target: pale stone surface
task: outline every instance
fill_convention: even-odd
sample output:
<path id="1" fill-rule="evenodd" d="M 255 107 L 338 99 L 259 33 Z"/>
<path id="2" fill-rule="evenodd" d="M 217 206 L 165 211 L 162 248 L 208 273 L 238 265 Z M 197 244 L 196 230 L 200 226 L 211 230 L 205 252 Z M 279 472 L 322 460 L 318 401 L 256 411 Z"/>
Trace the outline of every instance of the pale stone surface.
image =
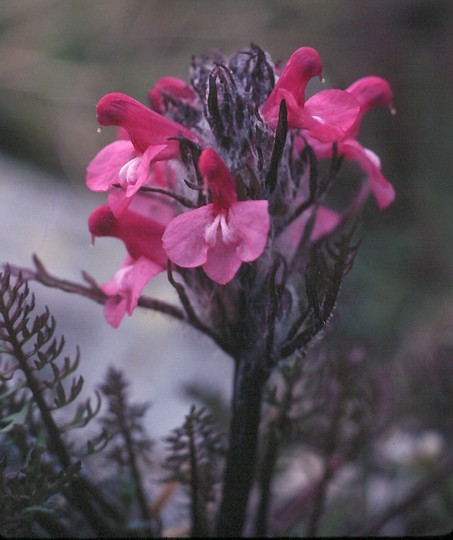
<path id="1" fill-rule="evenodd" d="M 151 401 L 152 405 L 147 417 L 151 437 L 159 440 L 183 422 L 191 404 L 181 391 L 185 383 L 197 382 L 219 390 L 228 399 L 230 388 L 232 362 L 205 337 L 171 319 L 148 311 L 136 310 L 132 318 L 126 317 L 117 331 L 108 326 L 103 317 L 102 307 L 85 299 L 33 283 L 33 289 L 41 305 L 47 304 L 57 320 L 57 332 L 66 336 L 66 355 L 74 356 L 76 345 L 80 345 L 82 357 L 80 371 L 86 382 L 84 395 L 90 395 L 94 386 L 100 382 L 109 364 L 123 368 L 130 380 L 134 401 Z M 80 187 L 69 186 L 55 178 L 49 178 L 0 154 L 0 177 L 2 209 L 0 216 L 0 263 L 32 267 L 32 253 L 38 255 L 50 273 L 62 278 L 81 281 L 81 270 L 87 271 L 101 283 L 107 281 L 114 273 L 126 254 L 120 241 L 107 238 L 98 239 L 93 249 L 90 244 L 87 222 L 88 214 L 105 200 L 103 195 L 92 193 Z M 174 300 L 173 291 L 169 290 L 165 275 L 160 275 L 146 290 L 152 296 Z"/>

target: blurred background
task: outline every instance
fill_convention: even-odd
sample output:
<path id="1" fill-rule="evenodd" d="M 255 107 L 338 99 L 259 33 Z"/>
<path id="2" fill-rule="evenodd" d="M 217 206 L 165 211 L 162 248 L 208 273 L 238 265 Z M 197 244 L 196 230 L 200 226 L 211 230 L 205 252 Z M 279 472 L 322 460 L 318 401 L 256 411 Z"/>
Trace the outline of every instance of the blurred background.
<path id="1" fill-rule="evenodd" d="M 441 430 L 443 437 L 451 437 L 451 401 L 439 403 L 433 373 L 453 375 L 451 353 L 439 365 L 432 351 L 453 346 L 453 191 L 452 174 L 453 2 L 449 0 L 100 0 L 0 0 L 0 261 L 30 266 L 32 253 L 37 253 L 53 274 L 76 280 L 85 269 L 101 282 L 111 278 L 124 254 L 119 243 L 105 239 L 90 250 L 86 222 L 90 211 L 105 200 L 84 188 L 86 163 L 115 135 L 113 130 L 96 131 L 95 104 L 102 95 L 112 91 L 124 92 L 145 103 L 147 91 L 160 76 L 171 75 L 187 80 L 190 58 L 214 47 L 228 55 L 254 42 L 284 62 L 295 49 L 306 44 L 319 50 L 328 87 L 344 88 L 360 77 L 373 74 L 386 78 L 394 88 L 395 117 L 382 108 L 366 116 L 360 140 L 382 158 L 383 172 L 398 192 L 395 204 L 381 214 L 370 200 L 364 221 L 362 247 L 343 289 L 337 321 L 343 341 L 365 346 L 370 357 L 401 378 L 402 389 L 429 425 Z M 158 315 L 137 312 L 116 331 L 108 328 L 98 305 L 35 285 L 40 299 L 51 307 L 70 344 L 80 343 L 88 381 L 98 381 L 108 361 L 128 367 L 137 398 L 153 401 L 150 417 L 153 433 L 159 435 L 180 422 L 190 403 L 180 388 L 194 380 L 207 381 L 211 388 L 228 396 L 231 365 L 207 340 Z M 152 284 L 152 293 L 168 298 L 164 280 Z"/>

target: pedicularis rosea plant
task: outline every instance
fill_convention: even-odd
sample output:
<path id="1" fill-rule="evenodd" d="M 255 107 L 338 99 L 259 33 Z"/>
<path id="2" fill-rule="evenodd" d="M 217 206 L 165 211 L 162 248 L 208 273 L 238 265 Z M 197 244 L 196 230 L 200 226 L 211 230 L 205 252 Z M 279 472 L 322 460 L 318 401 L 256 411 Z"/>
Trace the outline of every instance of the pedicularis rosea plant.
<path id="1" fill-rule="evenodd" d="M 382 174 L 379 158 L 356 140 L 364 114 L 376 106 L 386 106 L 393 110 L 390 84 L 375 75 L 359 79 L 344 90 L 326 89 L 306 99 L 306 84 L 313 78 L 322 78 L 322 63 L 317 51 L 308 47 L 297 49 L 283 67 L 276 67 L 267 53 L 255 45 L 226 59 L 218 53 L 192 60 L 189 83 L 166 76 L 150 89 L 148 106 L 122 93 L 105 94 L 96 106 L 99 126 L 117 126 L 118 139 L 101 150 L 89 164 L 86 182 L 90 190 L 107 192 L 107 202 L 88 217 L 92 238 L 111 236 L 125 243 L 125 262 L 108 283 L 98 287 L 90 277 L 88 287 L 60 282 L 48 275 L 40 264 L 34 277 L 45 283 L 72 290 L 104 303 L 106 321 L 116 328 L 139 304 L 184 320 L 207 335 L 232 358 L 235 366 L 229 439 L 221 500 L 217 513 L 216 533 L 221 536 L 240 536 L 243 531 L 250 492 L 254 478 L 263 391 L 272 371 L 297 355 L 303 356 L 309 343 L 323 330 L 331 317 L 343 278 L 350 268 L 358 246 L 355 234 L 360 212 L 370 193 L 381 210 L 393 202 L 395 190 Z M 181 308 L 141 296 L 144 286 L 160 273 L 166 271 L 181 300 Z M 355 161 L 362 173 L 361 182 L 338 179 L 343 160 Z"/>
<path id="2" fill-rule="evenodd" d="M 378 105 L 393 106 L 390 84 L 376 76 L 361 78 L 345 90 L 327 89 L 305 99 L 305 86 L 314 77 L 322 77 L 322 63 L 317 51 L 306 46 L 295 51 L 282 70 L 276 68 L 267 54 L 254 45 L 227 60 L 219 55 L 191 62 L 191 84 L 169 77 L 161 79 L 149 92 L 151 108 L 126 95 L 117 93 L 105 95 L 96 106 L 99 125 L 121 127 L 120 138 L 102 150 L 88 166 L 87 185 L 91 190 L 108 192 L 108 204 L 94 211 L 88 222 L 92 237 L 113 236 L 123 241 L 128 254 L 123 266 L 103 289 L 109 296 L 104 309 L 107 322 L 117 327 L 125 313 L 132 314 L 145 284 L 160 272 L 168 271 L 170 281 L 178 287 L 188 317 L 200 322 L 235 362 L 230 439 L 218 525 L 219 535 L 241 535 L 256 459 L 256 445 L 263 388 L 273 368 L 290 355 L 302 351 L 329 320 L 343 276 L 349 268 L 354 251 L 349 223 L 356 217 L 368 193 L 372 192 L 380 209 L 388 206 L 394 199 L 394 189 L 381 173 L 379 159 L 356 140 L 364 113 Z M 342 158 L 355 160 L 363 170 L 364 181 L 344 209 L 330 208 L 326 202 Z M 331 159 L 331 167 L 321 179 L 316 167 L 320 159 Z"/>

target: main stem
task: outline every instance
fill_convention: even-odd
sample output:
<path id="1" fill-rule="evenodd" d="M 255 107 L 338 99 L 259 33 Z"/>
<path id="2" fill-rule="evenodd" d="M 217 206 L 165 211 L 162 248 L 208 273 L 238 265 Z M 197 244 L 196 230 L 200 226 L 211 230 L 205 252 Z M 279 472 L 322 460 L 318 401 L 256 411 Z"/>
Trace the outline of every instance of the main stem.
<path id="1" fill-rule="evenodd" d="M 232 415 L 230 429 L 229 447 L 224 477 L 223 498 L 220 508 L 216 534 L 220 537 L 240 537 L 244 527 L 250 491 L 252 486 L 257 458 L 257 447 L 258 431 L 261 415 L 261 404 L 264 385 L 266 381 L 265 373 L 258 366 L 262 365 L 261 359 L 247 356 L 237 359 L 232 402 Z"/>

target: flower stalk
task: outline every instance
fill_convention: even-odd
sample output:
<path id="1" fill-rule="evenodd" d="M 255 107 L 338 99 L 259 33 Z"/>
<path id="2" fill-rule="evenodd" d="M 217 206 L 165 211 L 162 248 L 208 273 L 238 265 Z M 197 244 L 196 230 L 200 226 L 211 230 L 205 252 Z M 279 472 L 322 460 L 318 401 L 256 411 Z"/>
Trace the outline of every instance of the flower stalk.
<path id="1" fill-rule="evenodd" d="M 233 394 L 231 402 L 231 415 L 229 446 L 225 471 L 223 493 L 219 513 L 217 527 L 217 535 L 221 537 L 241 537 L 244 528 L 250 492 L 254 479 L 257 456 L 258 429 L 260 424 L 261 416 L 262 394 L 267 377 L 261 366 L 262 358 L 250 354 L 237 359 Z"/>

